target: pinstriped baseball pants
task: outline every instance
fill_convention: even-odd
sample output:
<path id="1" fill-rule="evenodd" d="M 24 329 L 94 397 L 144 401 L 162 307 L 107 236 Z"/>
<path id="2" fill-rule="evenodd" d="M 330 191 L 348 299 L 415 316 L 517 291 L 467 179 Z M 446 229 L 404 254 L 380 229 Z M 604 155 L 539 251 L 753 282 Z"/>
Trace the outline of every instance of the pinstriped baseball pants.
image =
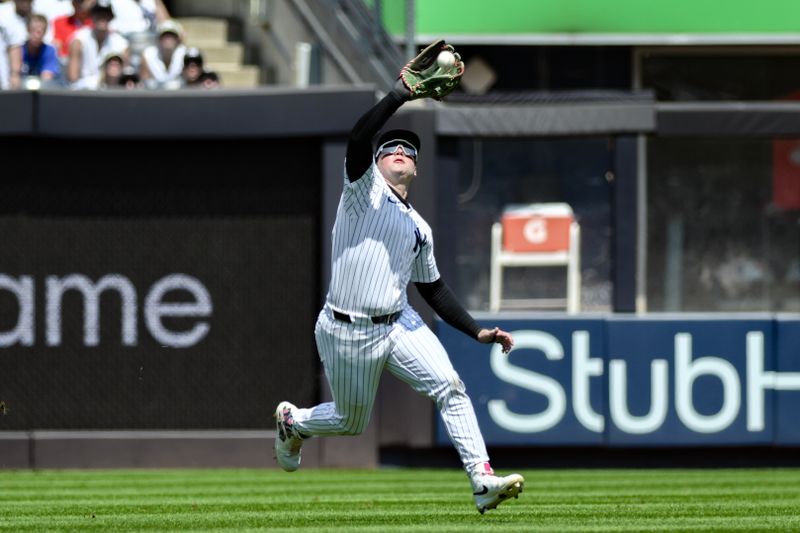
<path id="1" fill-rule="evenodd" d="M 475 465 L 488 461 L 488 456 L 471 401 L 443 346 L 412 308 L 408 305 L 394 324 L 373 324 L 369 321 L 360 319 L 351 324 L 334 319 L 327 305 L 319 315 L 315 330 L 317 346 L 333 396 L 333 402 L 323 403 L 309 409 L 298 409 L 293 412 L 296 427 L 304 434 L 318 436 L 359 434 L 366 428 L 370 418 L 379 381 L 384 368 L 422 394 L 435 401 L 449 436 L 468 472 Z"/>

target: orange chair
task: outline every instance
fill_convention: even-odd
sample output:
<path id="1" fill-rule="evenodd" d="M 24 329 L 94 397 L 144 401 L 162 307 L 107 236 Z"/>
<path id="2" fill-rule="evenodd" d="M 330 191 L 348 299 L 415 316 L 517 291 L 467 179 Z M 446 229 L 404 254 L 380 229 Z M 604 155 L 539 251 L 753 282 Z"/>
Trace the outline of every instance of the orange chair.
<path id="1" fill-rule="evenodd" d="M 517 307 L 521 304 L 527 304 L 531 307 L 565 307 L 568 313 L 573 314 L 580 311 L 580 229 L 570 206 L 564 203 L 509 205 L 504 211 L 500 222 L 493 224 L 492 229 L 490 286 L 490 310 L 497 313 L 503 305 Z M 567 270 L 566 299 L 502 299 L 503 269 L 510 267 L 540 267 L 545 266 L 565 266 Z"/>

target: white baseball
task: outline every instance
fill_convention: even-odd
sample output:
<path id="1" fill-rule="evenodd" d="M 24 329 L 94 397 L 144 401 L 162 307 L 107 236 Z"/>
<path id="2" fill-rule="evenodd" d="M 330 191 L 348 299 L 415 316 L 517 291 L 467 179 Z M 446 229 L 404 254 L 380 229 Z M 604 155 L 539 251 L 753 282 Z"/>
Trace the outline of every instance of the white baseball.
<path id="1" fill-rule="evenodd" d="M 456 61 L 455 55 L 451 51 L 443 50 L 437 57 L 437 63 L 439 67 L 445 69 L 450 68 L 454 66 Z"/>

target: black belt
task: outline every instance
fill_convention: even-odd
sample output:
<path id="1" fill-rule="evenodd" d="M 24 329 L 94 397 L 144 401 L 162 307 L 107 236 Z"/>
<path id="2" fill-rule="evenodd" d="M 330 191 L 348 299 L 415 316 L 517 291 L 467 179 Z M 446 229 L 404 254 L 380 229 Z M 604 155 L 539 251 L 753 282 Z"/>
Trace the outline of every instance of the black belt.
<path id="1" fill-rule="evenodd" d="M 385 315 L 369 317 L 374 324 L 385 324 L 390 325 L 397 321 L 403 311 L 397 311 L 397 312 Z M 332 312 L 335 319 L 345 322 L 350 323 L 354 322 L 353 318 L 349 315 L 332 309 Z"/>

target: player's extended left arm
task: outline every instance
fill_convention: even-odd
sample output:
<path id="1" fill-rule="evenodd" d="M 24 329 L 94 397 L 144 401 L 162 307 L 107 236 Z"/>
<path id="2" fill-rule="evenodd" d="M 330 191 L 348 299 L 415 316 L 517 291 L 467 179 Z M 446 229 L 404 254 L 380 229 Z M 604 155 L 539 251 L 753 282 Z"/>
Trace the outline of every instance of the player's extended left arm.
<path id="1" fill-rule="evenodd" d="M 410 94 L 401 81 L 397 80 L 393 89 L 359 119 L 352 129 L 348 140 L 345 165 L 348 178 L 351 182 L 358 180 L 367 170 L 371 166 L 374 155 L 372 149 L 372 139 L 400 106 L 410 99 Z"/>
<path id="2" fill-rule="evenodd" d="M 491 329 L 481 327 L 460 303 L 446 283 L 440 278 L 431 283 L 416 282 L 415 285 L 423 298 L 434 311 L 448 324 L 484 344 L 496 343 L 501 344 L 504 353 L 509 353 L 514 343 L 512 335 L 496 327 Z"/>

